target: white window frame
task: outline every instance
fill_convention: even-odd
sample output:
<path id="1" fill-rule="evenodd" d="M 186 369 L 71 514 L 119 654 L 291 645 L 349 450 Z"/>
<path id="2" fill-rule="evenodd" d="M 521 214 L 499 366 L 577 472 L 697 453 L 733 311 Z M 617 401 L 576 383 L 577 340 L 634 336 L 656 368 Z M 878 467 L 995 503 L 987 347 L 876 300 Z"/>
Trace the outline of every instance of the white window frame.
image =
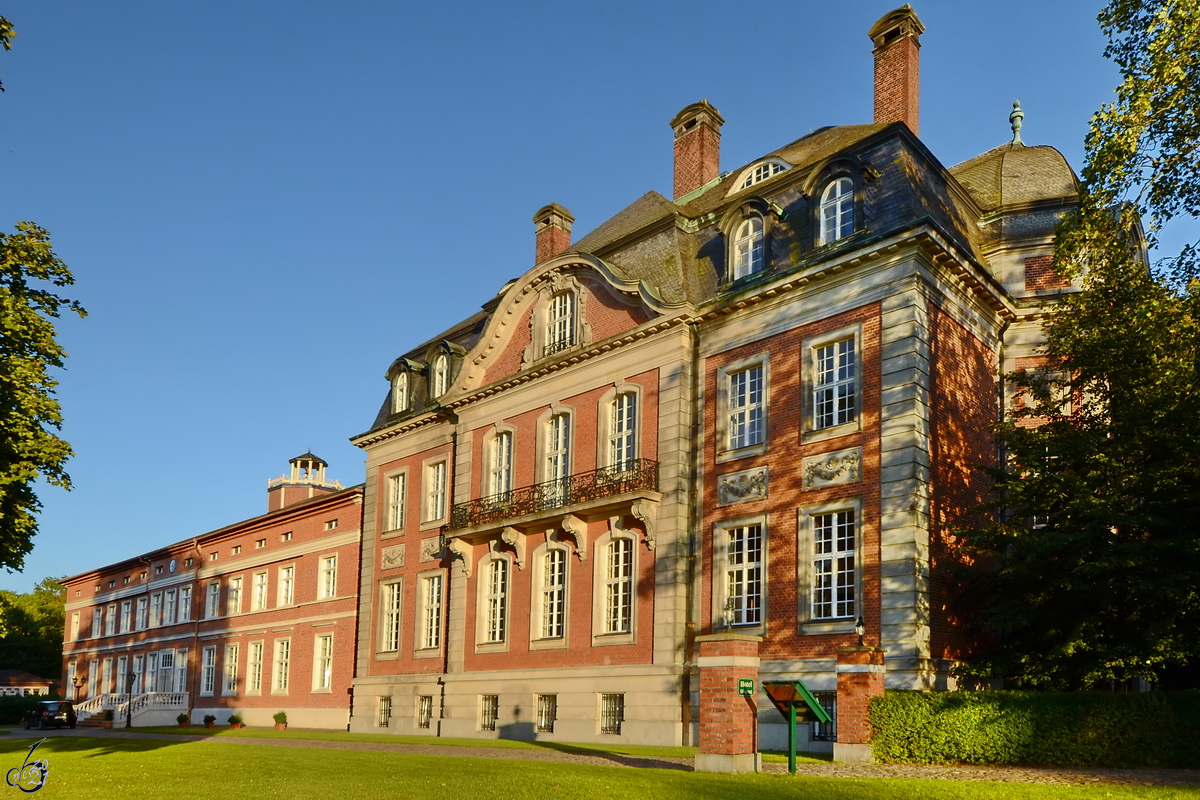
<path id="1" fill-rule="evenodd" d="M 712 627 L 714 631 L 746 633 L 765 636 L 769 601 L 767 560 L 769 536 L 767 514 L 758 514 L 728 519 L 714 523 L 712 545 L 713 552 Z M 724 625 L 726 611 L 725 607 L 731 595 L 731 578 L 738 576 L 743 587 L 752 580 L 756 568 L 758 589 L 755 595 L 757 614 L 745 614 L 745 600 L 749 593 L 741 590 L 743 613 L 733 612 L 733 627 L 727 630 Z M 747 532 L 754 528 L 758 528 L 757 562 L 750 562 L 733 545 L 732 538 L 735 532 Z"/>
<path id="2" fill-rule="evenodd" d="M 279 566 L 277 607 L 285 607 L 295 605 L 296 568 L 294 564 Z"/>
<path id="3" fill-rule="evenodd" d="M 119 632 L 126 633 L 132 631 L 132 616 L 133 604 L 132 600 L 124 600 L 121 604 Z"/>
<path id="4" fill-rule="evenodd" d="M 855 189 L 854 182 L 850 177 L 843 175 L 831 179 L 822 190 L 818 214 L 819 247 L 847 237 L 853 233 L 855 224 Z"/>
<path id="5" fill-rule="evenodd" d="M 114 603 L 108 605 L 105 611 L 104 628 L 106 636 L 114 636 L 117 632 L 116 628 L 117 618 L 117 605 Z"/>
<path id="6" fill-rule="evenodd" d="M 421 651 L 418 655 L 435 655 L 441 651 L 444 636 L 443 625 L 443 606 L 445 602 L 444 588 L 446 584 L 441 570 L 417 575 L 419 620 L 416 628 L 416 650 Z"/>
<path id="7" fill-rule="evenodd" d="M 445 455 L 423 462 L 422 513 L 422 529 L 440 526 L 446 522 L 448 515 L 448 459 Z"/>
<path id="8" fill-rule="evenodd" d="M 536 549 L 531 560 L 534 571 L 534 594 L 531 605 L 531 649 L 540 649 L 550 647 L 565 647 L 567 643 L 568 610 L 569 552 L 566 547 L 544 545 Z"/>
<path id="9" fill-rule="evenodd" d="M 431 368 L 431 395 L 435 398 L 440 397 L 448 391 L 450 380 L 450 356 L 443 351 L 439 351 L 435 356 Z"/>
<path id="10" fill-rule="evenodd" d="M 259 611 L 268 609 L 269 587 L 269 579 L 267 571 L 261 571 L 253 573 L 252 597 L 252 611 Z"/>
<path id="11" fill-rule="evenodd" d="M 177 591 L 174 589 L 166 589 L 163 594 L 163 624 L 167 626 L 174 625 L 177 621 Z"/>
<path id="12" fill-rule="evenodd" d="M 131 670 L 135 676 L 132 689 L 132 694 L 136 696 L 143 693 L 143 683 L 145 671 L 145 656 L 141 654 L 137 654 L 133 656 Z M 72 682 L 69 679 L 68 684 Z"/>
<path id="13" fill-rule="evenodd" d="M 175 668 L 172 683 L 172 688 L 168 691 L 177 692 L 183 692 L 187 691 L 187 681 L 188 659 L 189 651 L 186 647 L 175 650 Z"/>
<path id="14" fill-rule="evenodd" d="M 409 372 L 405 369 L 401 369 L 393 375 L 391 383 L 391 406 L 393 414 L 402 413 L 409 410 Z"/>
<path id="15" fill-rule="evenodd" d="M 797 611 L 801 633 L 853 633 L 855 620 L 862 612 L 863 534 L 863 505 L 861 497 L 843 500 L 802 506 L 798 510 L 798 552 L 800 557 L 797 593 L 798 605 Z M 817 618 L 813 614 L 815 573 L 814 562 L 818 555 L 815 551 L 816 534 L 815 525 L 817 517 L 828 514 L 836 514 L 848 511 L 854 515 L 854 573 L 850 586 L 854 594 L 854 602 L 849 614 L 838 615 L 836 605 L 836 582 L 834 586 L 834 616 Z M 835 564 L 834 575 L 838 572 Z"/>
<path id="16" fill-rule="evenodd" d="M 731 252 L 733 263 L 731 274 L 733 281 L 764 271 L 765 265 L 765 222 L 761 216 L 753 214 L 741 222 L 735 230 L 733 245 Z"/>
<path id="17" fill-rule="evenodd" d="M 289 691 L 291 654 L 291 638 L 281 638 L 274 641 L 273 650 L 272 675 L 272 695 L 287 695 Z"/>
<path id="18" fill-rule="evenodd" d="M 403 578 L 381 582 L 379 592 L 379 642 L 376 652 L 381 655 L 389 655 L 393 658 L 397 657 L 400 648 L 401 640 L 403 601 Z"/>
<path id="19" fill-rule="evenodd" d="M 124 695 L 129 688 L 128 683 L 128 657 L 125 655 L 117 656 L 115 674 L 114 676 L 115 680 L 114 692 Z"/>
<path id="20" fill-rule="evenodd" d="M 243 576 L 240 575 L 231 577 L 226 597 L 226 616 L 233 616 L 241 613 L 243 581 L 244 582 Z"/>
<path id="21" fill-rule="evenodd" d="M 627 644 L 634 642 L 637 628 L 637 614 L 639 551 L 637 538 L 632 531 L 609 531 L 596 538 L 593 551 L 593 645 Z M 627 577 L 614 572 L 610 563 L 613 547 L 627 547 L 629 559 Z M 623 544 L 614 545 L 618 540 Z"/>
<path id="22" fill-rule="evenodd" d="M 87 680 L 87 697 L 91 698 L 96 696 L 96 688 L 99 677 L 99 659 L 90 659 Z"/>
<path id="23" fill-rule="evenodd" d="M 487 441 L 487 470 L 488 482 L 485 496 L 498 498 L 500 502 L 511 495 L 514 488 L 513 477 L 513 461 L 515 434 L 510 426 L 494 428 Z"/>
<path id="24" fill-rule="evenodd" d="M 331 599 L 337 597 L 337 567 L 338 557 L 336 553 L 320 556 L 320 568 L 318 578 L 319 582 L 318 593 L 320 599 Z"/>
<path id="25" fill-rule="evenodd" d="M 861 430 L 863 402 L 863 341 L 861 324 L 855 323 L 806 339 L 802 343 L 802 390 L 803 432 L 802 439 L 805 443 L 821 441 L 847 435 Z M 853 342 L 854 360 L 854 371 L 852 386 L 854 408 L 850 419 L 835 424 L 818 427 L 817 412 L 817 393 L 821 387 L 834 387 L 847 385 L 846 381 L 836 380 L 832 383 L 818 384 L 819 377 L 818 353 L 825 347 L 834 346 L 847 341 Z"/>
<path id="26" fill-rule="evenodd" d="M 220 590 L 220 580 L 209 581 L 206 590 L 206 616 L 209 620 L 221 617 Z"/>
<path id="27" fill-rule="evenodd" d="M 767 452 L 769 439 L 769 418 L 770 374 L 768 353 L 760 354 L 726 364 L 716 370 L 717 408 L 717 463 Z M 757 401 L 753 398 L 751 391 L 756 369 L 759 373 L 759 391 Z M 757 437 L 748 433 L 757 422 Z M 741 385 L 745 385 L 745 393 L 741 392 Z M 735 423 L 735 415 L 741 418 Z M 747 432 L 741 433 L 743 425 Z"/>
<path id="28" fill-rule="evenodd" d="M 159 627 L 163 625 L 163 621 L 162 592 L 152 593 L 150 598 L 149 627 Z"/>
<path id="29" fill-rule="evenodd" d="M 90 633 L 92 638 L 100 638 L 103 634 L 103 608 L 97 605 L 92 611 L 92 623 Z"/>
<path id="30" fill-rule="evenodd" d="M 383 483 L 384 501 L 383 507 L 384 525 L 384 532 L 404 530 L 405 516 L 405 505 L 407 498 L 407 469 L 385 474 Z"/>
<path id="31" fill-rule="evenodd" d="M 71 641 L 79 640 L 80 636 L 81 613 L 78 611 L 74 611 L 72 615 L 70 631 L 71 637 Z"/>
<path id="32" fill-rule="evenodd" d="M 238 643 L 228 643 L 225 647 L 223 664 L 222 691 L 222 696 L 238 696 L 238 673 L 240 648 Z"/>
<path id="33" fill-rule="evenodd" d="M 188 585 L 179 588 L 178 622 L 190 621 L 191 601 L 192 586 Z"/>
<path id="34" fill-rule="evenodd" d="M 333 633 L 323 633 L 314 636 L 313 653 L 313 675 L 312 692 L 317 693 L 327 693 L 332 692 L 332 674 L 334 655 Z"/>
<path id="35" fill-rule="evenodd" d="M 112 684 L 113 678 L 113 658 L 107 657 L 102 660 L 100 693 L 104 694 L 113 693 L 113 688 Z"/>
<path id="36" fill-rule="evenodd" d="M 622 471 L 628 471 L 633 469 L 639 456 L 640 415 L 640 393 L 635 391 L 623 391 L 616 394 L 608 406 L 609 418 L 607 458 L 604 463 L 609 467 Z"/>
<path id="37" fill-rule="evenodd" d="M 782 159 L 772 157 L 755 163 L 746 168 L 737 178 L 728 196 L 732 195 L 755 185 L 791 168 L 792 165 Z"/>
<path id="38" fill-rule="evenodd" d="M 574 428 L 575 415 L 572 410 L 562 406 L 555 406 L 540 422 L 540 471 L 539 482 L 545 484 L 556 483 L 545 488 L 545 498 L 548 506 L 561 506 L 570 504 L 569 481 L 574 472 L 573 462 L 575 433 Z"/>
<path id="39" fill-rule="evenodd" d="M 216 685 L 216 646 L 203 646 L 202 651 L 201 666 L 200 697 L 211 697 L 215 695 Z"/>
<path id="40" fill-rule="evenodd" d="M 579 302 L 576 291 L 572 289 L 564 289 L 549 296 L 546 303 L 543 347 L 539 357 L 548 357 L 572 347 L 578 343 L 577 322 Z"/>
<path id="41" fill-rule="evenodd" d="M 265 657 L 265 644 L 263 640 L 248 642 L 248 652 L 246 694 L 251 697 L 261 695 L 264 657 Z"/>
<path id="42" fill-rule="evenodd" d="M 477 649 L 490 650 L 507 650 L 510 631 L 512 565 L 509 559 L 494 555 L 480 563 L 478 571 L 478 604 L 479 602 Z"/>
<path id="43" fill-rule="evenodd" d="M 143 595 L 137 599 L 135 622 L 135 630 L 146 630 L 149 626 L 149 618 L 148 614 L 149 606 L 149 598 Z"/>

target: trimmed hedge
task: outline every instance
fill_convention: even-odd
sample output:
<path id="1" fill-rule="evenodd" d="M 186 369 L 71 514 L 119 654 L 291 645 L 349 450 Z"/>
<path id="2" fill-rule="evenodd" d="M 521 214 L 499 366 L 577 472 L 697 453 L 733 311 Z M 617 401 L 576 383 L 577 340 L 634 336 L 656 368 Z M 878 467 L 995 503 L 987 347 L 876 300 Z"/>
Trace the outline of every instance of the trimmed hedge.
<path id="1" fill-rule="evenodd" d="M 56 694 L 36 696 L 10 695 L 0 696 L 0 725 L 18 725 L 23 723 L 25 713 L 40 701 L 61 698 Z"/>
<path id="2" fill-rule="evenodd" d="M 1052 693 L 1001 691 L 928 692 L 896 690 L 871 699 L 872 749 L 877 760 L 895 763 L 951 763 L 1091 767 L 1200 767 L 1200 691 L 1132 693 Z"/>

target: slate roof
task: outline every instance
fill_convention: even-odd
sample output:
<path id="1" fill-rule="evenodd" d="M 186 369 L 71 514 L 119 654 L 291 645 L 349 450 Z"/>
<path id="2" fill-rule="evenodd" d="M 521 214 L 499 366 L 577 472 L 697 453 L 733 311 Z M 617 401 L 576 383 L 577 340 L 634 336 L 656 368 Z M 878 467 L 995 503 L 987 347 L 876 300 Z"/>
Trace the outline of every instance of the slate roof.
<path id="1" fill-rule="evenodd" d="M 22 670 L 10 669 L 0 669 L 0 685 L 6 686 L 36 684 L 41 685 L 49 685 L 58 682 L 53 679 L 49 679 L 40 677 Z"/>
<path id="2" fill-rule="evenodd" d="M 1058 150 L 1048 146 L 1030 146 L 1008 143 L 949 168 L 949 172 L 963 185 L 983 210 L 992 211 L 1005 207 L 1023 205 L 1042 201 L 1073 200 L 1078 196 L 1079 184 L 1075 173 Z"/>

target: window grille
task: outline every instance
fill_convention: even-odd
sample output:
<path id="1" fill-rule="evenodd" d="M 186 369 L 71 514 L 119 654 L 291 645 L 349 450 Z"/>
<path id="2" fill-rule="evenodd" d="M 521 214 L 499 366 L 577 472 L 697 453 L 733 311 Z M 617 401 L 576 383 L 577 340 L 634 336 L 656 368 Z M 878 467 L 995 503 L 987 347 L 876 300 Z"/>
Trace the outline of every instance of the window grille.
<path id="1" fill-rule="evenodd" d="M 480 728 L 483 731 L 495 731 L 498 714 L 498 695 L 481 695 Z"/>
<path id="2" fill-rule="evenodd" d="M 445 512 L 446 496 L 446 474 L 447 466 L 445 461 L 428 466 L 426 474 L 427 481 L 426 492 L 426 520 L 430 521 L 442 519 L 446 516 Z"/>
<path id="3" fill-rule="evenodd" d="M 738 189 L 745 189 L 787 169 L 784 165 L 776 162 L 765 162 L 755 166 L 750 174 L 748 174 Z"/>
<path id="4" fill-rule="evenodd" d="M 262 686 L 262 673 L 264 646 L 263 642 L 254 642 L 250 644 L 248 660 L 248 666 L 249 680 L 248 691 L 256 693 L 260 691 Z"/>
<path id="5" fill-rule="evenodd" d="M 854 223 L 854 192 L 853 182 L 848 178 L 843 177 L 831 182 L 823 193 L 820 208 L 821 244 L 827 244 L 850 235 L 853 231 Z"/>
<path id="6" fill-rule="evenodd" d="M 392 707 L 392 700 L 391 696 L 378 696 L 378 708 L 376 722 L 377 727 L 389 727 Z"/>
<path id="7" fill-rule="evenodd" d="M 208 618 L 215 618 L 220 616 L 220 586 L 219 582 L 211 582 L 208 587 L 208 593 L 207 614 Z M 190 593 L 187 601 L 190 603 Z"/>
<path id="8" fill-rule="evenodd" d="M 566 550 L 550 549 L 543 557 L 542 592 L 542 617 L 541 638 L 561 638 L 564 634 L 565 578 L 566 568 Z"/>
<path id="9" fill-rule="evenodd" d="M 814 428 L 821 429 L 853 421 L 856 413 L 856 356 L 854 338 L 845 340 L 816 348 L 815 355 L 814 398 Z"/>
<path id="10" fill-rule="evenodd" d="M 762 563 L 762 529 L 760 525 L 751 525 L 727 530 L 726 572 L 727 576 L 727 598 L 732 615 L 732 625 L 752 625 L 761 623 L 762 601 L 761 569 Z"/>
<path id="11" fill-rule="evenodd" d="M 759 365 L 746 370 L 730 373 L 727 378 L 728 382 L 727 401 L 729 418 L 728 425 L 728 448 L 734 450 L 759 444 L 763 441 L 763 367 Z"/>
<path id="12" fill-rule="evenodd" d="M 216 672 L 216 647 L 203 647 L 202 656 L 201 693 L 207 695 L 211 695 L 215 692 Z"/>
<path id="13" fill-rule="evenodd" d="M 273 690 L 277 692 L 287 692 L 289 684 L 290 658 L 290 640 L 284 640 L 276 641 L 276 652 L 274 670 L 274 679 Z"/>
<path id="14" fill-rule="evenodd" d="M 280 606 L 292 605 L 294 601 L 294 584 L 295 568 L 291 566 L 281 568 L 280 573 L 280 579 L 279 602 Z"/>
<path id="15" fill-rule="evenodd" d="M 609 543 L 606 549 L 605 582 L 605 633 L 628 633 L 631 629 L 632 569 L 632 557 L 633 541 L 625 538 L 616 538 Z"/>
<path id="16" fill-rule="evenodd" d="M 486 627 L 484 641 L 490 643 L 499 643 L 505 641 L 506 627 L 507 576 L 508 562 L 502 559 L 497 559 L 490 562 L 488 569 L 486 588 Z"/>
<path id="17" fill-rule="evenodd" d="M 734 243 L 734 260 L 733 279 L 739 279 L 762 270 L 764 259 L 764 231 L 762 217 L 754 216 L 741 223 L 736 231 Z"/>
<path id="18" fill-rule="evenodd" d="M 172 625 L 176 623 L 176 617 L 177 613 L 176 604 L 176 590 L 169 590 L 164 593 L 163 625 Z"/>
<path id="19" fill-rule="evenodd" d="M 831 723 L 814 722 L 812 729 L 812 740 L 817 741 L 836 742 L 836 723 L 837 719 L 836 708 L 836 701 L 837 695 L 836 691 L 813 692 L 814 697 L 831 718 Z"/>
<path id="20" fill-rule="evenodd" d="M 855 512 L 850 510 L 816 515 L 812 518 L 814 555 L 813 564 L 813 584 L 812 619 L 850 618 L 855 615 L 856 570 L 855 565 Z"/>
<path id="21" fill-rule="evenodd" d="M 503 431 L 496 434 L 491 441 L 491 459 L 489 477 L 489 494 L 493 496 L 504 496 L 510 494 L 513 488 L 512 477 L 512 436 L 510 432 Z"/>
<path id="22" fill-rule="evenodd" d="M 429 729 L 431 725 L 432 710 L 433 700 L 432 696 L 419 696 L 418 701 L 418 711 L 417 728 Z"/>
<path id="23" fill-rule="evenodd" d="M 266 608 L 267 604 L 267 597 L 268 577 L 266 572 L 255 573 L 254 579 L 253 610 L 262 610 Z"/>
<path id="24" fill-rule="evenodd" d="M 546 695 L 538 695 L 537 700 L 537 723 L 536 728 L 537 732 L 553 732 L 554 728 L 554 723 L 557 717 L 557 695 L 551 694 Z"/>
<path id="25" fill-rule="evenodd" d="M 624 716 L 624 694 L 603 694 L 602 698 L 601 721 L 601 733 L 620 735 Z"/>
<path id="26" fill-rule="evenodd" d="M 241 603 L 242 577 L 238 576 L 230 579 L 229 588 L 227 594 L 227 615 L 234 615 L 240 613 L 241 607 Z"/>

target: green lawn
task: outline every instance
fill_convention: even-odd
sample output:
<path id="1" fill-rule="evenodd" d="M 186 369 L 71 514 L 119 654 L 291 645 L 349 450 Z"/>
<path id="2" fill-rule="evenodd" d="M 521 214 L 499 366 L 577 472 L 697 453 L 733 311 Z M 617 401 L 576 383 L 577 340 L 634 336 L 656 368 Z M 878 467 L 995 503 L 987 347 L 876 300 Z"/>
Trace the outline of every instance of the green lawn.
<path id="1" fill-rule="evenodd" d="M 1080 788 L 978 783 L 831 779 L 762 775 L 738 776 L 712 775 L 670 770 L 567 765 L 532 761 L 446 757 L 240 745 L 218 738 L 200 742 L 124 739 L 103 736 L 50 738 L 36 752 L 49 761 L 49 781 L 37 798 L 187 797 L 398 798 L 493 800 L 592 798 L 763 800 L 770 798 L 805 798 L 813 800 L 860 800 L 867 797 L 906 800 L 998 798 L 1064 800 L 1076 798 L 1200 798 L 1200 789 L 1169 789 L 1110 787 Z M 19 766 L 31 741 L 0 740 L 0 766 Z"/>

